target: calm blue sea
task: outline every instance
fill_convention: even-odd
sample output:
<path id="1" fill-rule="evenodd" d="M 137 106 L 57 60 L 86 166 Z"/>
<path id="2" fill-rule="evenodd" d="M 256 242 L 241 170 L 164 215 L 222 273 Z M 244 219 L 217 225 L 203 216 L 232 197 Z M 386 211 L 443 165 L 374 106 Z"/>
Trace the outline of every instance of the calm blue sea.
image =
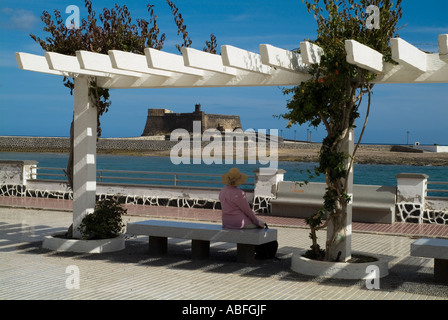
<path id="1" fill-rule="evenodd" d="M 226 172 L 232 167 L 237 167 L 243 172 L 249 175 L 253 175 L 253 170 L 259 168 L 261 164 L 234 164 L 230 165 L 220 164 L 207 165 L 203 163 L 199 164 L 184 164 L 176 165 L 172 164 L 169 157 L 137 156 L 111 155 L 97 154 L 97 170 L 117 170 L 140 171 L 191 173 L 222 174 Z M 356 164 L 354 168 L 354 183 L 356 184 L 396 186 L 396 180 L 395 176 L 400 173 L 421 173 L 429 176 L 429 181 L 448 181 L 448 167 L 434 166 L 419 166 L 363 164 Z M 56 153 L 35 153 L 13 152 L 0 152 L 0 159 L 29 160 L 34 160 L 38 161 L 38 167 L 44 167 L 65 168 L 67 164 L 68 154 Z M 286 170 L 284 180 L 295 181 L 302 181 L 308 179 L 307 169 L 312 170 L 316 163 L 279 161 L 279 169 Z M 311 180 L 317 182 L 325 182 L 324 176 L 321 176 Z M 432 185 L 431 189 L 446 188 L 446 186 L 442 186 Z M 120 174 L 114 173 L 115 176 L 119 175 L 126 176 L 126 174 Z M 141 181 L 132 181 L 132 183 L 138 183 Z M 142 175 L 138 174 L 133 177 L 138 177 Z M 183 179 L 191 179 L 191 177 L 186 177 Z"/>

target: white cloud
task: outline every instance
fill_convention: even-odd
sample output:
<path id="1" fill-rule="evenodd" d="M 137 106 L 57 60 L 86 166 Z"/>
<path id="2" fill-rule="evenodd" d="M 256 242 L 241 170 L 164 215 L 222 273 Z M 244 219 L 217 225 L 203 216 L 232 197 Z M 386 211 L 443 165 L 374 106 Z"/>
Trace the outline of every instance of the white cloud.
<path id="1" fill-rule="evenodd" d="M 32 31 L 34 27 L 40 20 L 32 11 L 27 10 L 23 9 L 1 8 L 0 11 L 0 27 L 4 29 L 25 31 L 26 32 Z"/>

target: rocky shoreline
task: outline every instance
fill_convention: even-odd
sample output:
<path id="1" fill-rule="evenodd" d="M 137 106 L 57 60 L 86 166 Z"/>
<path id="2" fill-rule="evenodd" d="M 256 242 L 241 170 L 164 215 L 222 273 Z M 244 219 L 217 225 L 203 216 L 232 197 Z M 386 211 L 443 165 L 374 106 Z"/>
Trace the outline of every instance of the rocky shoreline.
<path id="1" fill-rule="evenodd" d="M 422 152 L 415 152 L 412 148 L 387 145 L 361 145 L 357 152 L 355 159 L 355 163 L 366 164 L 411 165 L 416 166 L 448 166 L 448 153 Z M 143 137 L 137 137 L 135 138 L 103 138 L 98 141 L 97 150 L 98 154 L 120 154 L 154 156 L 169 156 L 171 148 L 178 143 L 174 141 L 156 140 Z M 65 153 L 69 151 L 69 138 L 59 137 L 32 137 L 0 136 L 0 151 L 5 152 L 48 152 Z M 278 143 L 278 153 L 280 161 L 317 162 L 321 144 L 317 143 L 293 142 Z M 203 147 L 208 143 L 203 143 Z"/>

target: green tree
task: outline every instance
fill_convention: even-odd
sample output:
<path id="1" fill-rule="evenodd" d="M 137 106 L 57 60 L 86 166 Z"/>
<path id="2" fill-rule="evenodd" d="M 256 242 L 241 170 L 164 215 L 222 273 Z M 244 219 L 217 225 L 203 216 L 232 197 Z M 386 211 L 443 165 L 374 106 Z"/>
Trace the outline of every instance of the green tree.
<path id="1" fill-rule="evenodd" d="M 312 77 L 307 81 L 293 88 L 284 89 L 284 94 L 292 94 L 292 98 L 287 103 L 288 112 L 280 116 L 289 121 L 288 127 L 297 124 L 301 125 L 307 123 L 311 126 L 316 127 L 323 124 L 328 134 L 323 140 L 319 155 L 319 165 L 314 169 L 321 174 L 325 174 L 327 186 L 322 208 L 305 221 L 310 226 L 311 250 L 307 251 L 308 256 L 316 259 L 337 260 L 336 246 L 345 233 L 345 220 L 350 197 L 347 192 L 348 176 L 364 131 L 370 109 L 372 91 L 375 74 L 367 70 L 346 62 L 345 40 L 355 40 L 383 54 L 387 62 L 393 62 L 391 58 L 390 39 L 397 36 L 397 24 L 402 15 L 401 0 L 397 0 L 395 6 L 392 0 L 347 0 L 343 1 L 325 0 L 305 1 L 309 13 L 313 13 L 317 23 L 317 39 L 311 42 L 323 48 L 323 55 L 319 64 L 312 65 L 309 71 Z M 368 96 L 366 118 L 358 142 L 352 154 L 344 152 L 343 144 L 349 133 L 355 126 L 355 120 L 359 118 L 359 111 L 364 94 Z M 379 28 L 370 28 L 366 26 L 369 16 L 366 12 L 366 7 L 374 5 L 380 9 Z M 332 234 L 327 239 L 325 249 L 321 248 L 317 242 L 317 231 L 328 226 L 331 221 L 333 228 Z"/>
<path id="2" fill-rule="evenodd" d="M 91 0 L 85 0 L 85 7 L 88 13 L 87 19 L 82 19 L 79 28 L 68 28 L 59 11 L 54 9 L 54 18 L 45 10 L 41 18 L 45 25 L 44 30 L 51 36 L 42 39 L 31 33 L 31 38 L 35 41 L 46 51 L 75 56 L 77 50 L 84 50 L 98 53 L 107 54 L 109 50 L 120 50 L 139 54 L 143 54 L 146 47 L 154 48 L 159 50 L 163 48 L 166 36 L 160 33 L 154 9 L 154 5 L 148 4 L 147 8 L 150 18 L 149 22 L 144 19 L 136 19 L 136 24 L 132 20 L 131 13 L 125 5 L 121 6 L 117 5 L 110 9 L 104 8 L 101 14 L 97 15 L 93 8 Z M 89 94 L 98 111 L 97 139 L 99 139 L 102 133 L 100 119 L 103 114 L 108 112 L 111 103 L 109 89 L 104 89 L 97 86 L 94 78 L 90 83 Z M 192 42 L 188 35 L 184 21 L 178 9 L 172 1 L 165 0 L 172 10 L 175 22 L 178 28 L 178 34 L 182 34 L 183 40 L 182 45 L 175 45 L 179 49 L 191 46 Z M 73 190 L 73 120 L 70 128 L 71 148 L 66 173 L 68 180 L 68 186 Z M 210 42 L 206 42 L 207 47 L 203 50 L 216 53 L 216 39 L 212 33 Z M 64 77 L 63 82 L 72 95 L 74 88 L 74 82 L 72 78 Z"/>

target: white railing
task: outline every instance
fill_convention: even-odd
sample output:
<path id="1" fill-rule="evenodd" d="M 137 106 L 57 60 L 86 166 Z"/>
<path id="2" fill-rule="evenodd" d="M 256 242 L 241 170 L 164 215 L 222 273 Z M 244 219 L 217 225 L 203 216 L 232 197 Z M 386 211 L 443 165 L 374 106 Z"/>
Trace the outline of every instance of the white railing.
<path id="1" fill-rule="evenodd" d="M 221 174 L 190 173 L 168 172 L 136 171 L 97 169 L 97 183 L 125 184 L 164 185 L 179 187 L 190 186 L 197 186 L 201 184 L 204 186 L 217 185 L 222 186 Z M 67 180 L 66 176 L 63 168 L 37 167 L 36 172 L 32 174 L 32 179 L 53 180 Z M 246 182 L 243 187 L 252 187 L 256 184 L 253 182 Z M 254 176 L 249 176 L 247 180 L 254 181 Z M 195 177 L 192 179 L 187 177 Z"/>
<path id="2" fill-rule="evenodd" d="M 425 197 L 428 199 L 448 199 L 448 182 L 438 181 L 427 181 L 427 185 L 426 192 L 430 194 Z M 446 189 L 442 189 L 445 187 L 438 188 L 436 187 L 428 188 L 428 185 L 437 186 L 446 186 Z"/>

